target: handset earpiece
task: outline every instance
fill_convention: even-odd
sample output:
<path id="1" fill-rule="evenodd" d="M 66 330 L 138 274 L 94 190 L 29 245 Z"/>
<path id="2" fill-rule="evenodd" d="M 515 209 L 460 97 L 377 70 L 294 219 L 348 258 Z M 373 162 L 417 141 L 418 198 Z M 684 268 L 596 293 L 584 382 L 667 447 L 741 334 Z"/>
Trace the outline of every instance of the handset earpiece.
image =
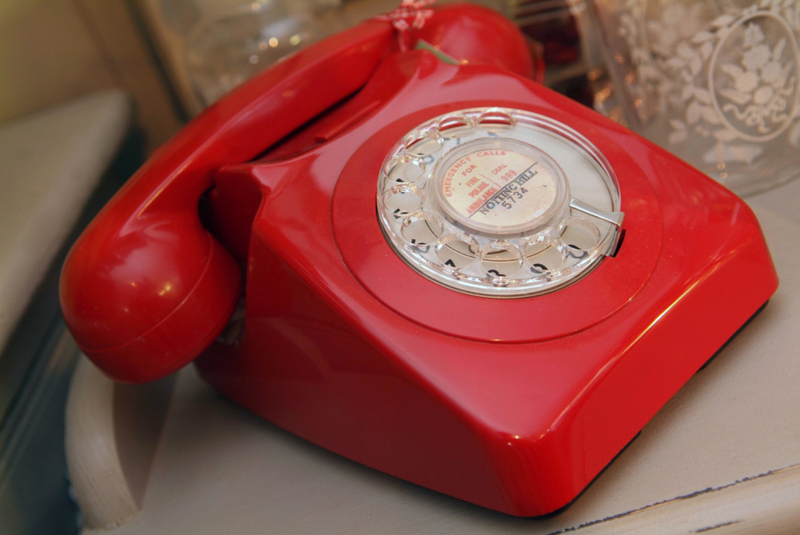
<path id="1" fill-rule="evenodd" d="M 62 270 L 60 296 L 65 320 L 80 348 L 110 377 L 125 382 L 144 382 L 166 376 L 194 359 L 220 334 L 233 311 L 241 291 L 240 267 L 231 254 L 201 225 L 198 214 L 198 199 L 213 186 L 213 174 L 220 166 L 248 161 L 288 134 L 363 86 L 384 56 L 395 48 L 392 25 L 374 19 L 318 43 L 280 62 L 205 111 L 160 150 L 140 170 L 93 221 L 72 249 Z"/>

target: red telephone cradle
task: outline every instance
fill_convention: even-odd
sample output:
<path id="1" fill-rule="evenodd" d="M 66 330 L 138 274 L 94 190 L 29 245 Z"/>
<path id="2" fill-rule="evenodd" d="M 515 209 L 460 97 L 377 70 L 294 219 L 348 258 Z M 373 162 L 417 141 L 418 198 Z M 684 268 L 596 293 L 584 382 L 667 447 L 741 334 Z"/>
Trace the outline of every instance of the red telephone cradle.
<path id="1" fill-rule="evenodd" d="M 312 46 L 272 67 L 207 110 L 158 151 L 98 216 L 72 250 L 62 273 L 61 299 L 65 318 L 80 347 L 109 377 L 139 383 L 160 378 L 194 360 L 203 378 L 230 398 L 272 422 L 327 449 L 393 475 L 482 506 L 523 517 L 551 513 L 572 501 L 662 406 L 774 293 L 778 281 L 757 220 L 744 202 L 685 163 L 607 119 L 525 78 L 532 70 L 525 41 L 503 17 L 481 7 L 459 5 L 438 9 L 422 30 L 409 34 L 461 61 L 447 64 L 428 50 L 400 51 L 391 22 L 375 19 Z M 390 148 L 416 125 L 447 112 L 478 107 L 524 110 L 554 119 L 584 136 L 604 155 L 617 178 L 626 234 L 619 251 L 577 282 L 547 294 L 518 299 L 494 299 L 454 291 L 421 276 L 396 255 L 381 232 L 375 208 L 377 178 Z M 230 320 L 242 297 L 246 313 Z"/>

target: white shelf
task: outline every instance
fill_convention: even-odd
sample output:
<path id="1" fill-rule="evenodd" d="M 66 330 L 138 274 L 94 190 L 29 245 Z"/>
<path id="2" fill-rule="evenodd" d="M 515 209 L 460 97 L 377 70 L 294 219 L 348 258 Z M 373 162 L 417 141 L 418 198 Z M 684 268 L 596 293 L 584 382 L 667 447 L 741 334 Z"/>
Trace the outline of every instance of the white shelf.
<path id="1" fill-rule="evenodd" d="M 140 469 L 149 474 L 140 512 L 130 521 L 115 530 L 115 534 L 230 533 L 513 533 L 548 534 L 574 530 L 578 533 L 689 533 L 713 529 L 715 535 L 730 533 L 800 533 L 800 361 L 797 357 L 800 337 L 796 319 L 800 318 L 800 249 L 800 180 L 748 200 L 759 216 L 781 278 L 781 286 L 765 310 L 704 370 L 699 372 L 646 426 L 637 440 L 562 514 L 546 520 L 520 519 L 485 510 L 372 470 L 305 442 L 232 404 L 200 381 L 193 368 L 180 371 L 154 455 L 141 461 Z"/>

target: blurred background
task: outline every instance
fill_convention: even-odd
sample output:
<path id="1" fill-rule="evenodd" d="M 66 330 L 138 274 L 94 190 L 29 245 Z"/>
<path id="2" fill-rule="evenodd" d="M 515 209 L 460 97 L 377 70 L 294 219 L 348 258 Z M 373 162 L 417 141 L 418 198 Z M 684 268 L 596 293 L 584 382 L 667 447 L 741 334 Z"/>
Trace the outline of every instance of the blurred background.
<path id="1" fill-rule="evenodd" d="M 0 4 L 0 123 L 100 90 L 118 88 L 128 93 L 136 104 L 135 124 L 144 134 L 147 153 L 168 139 L 183 123 L 234 86 L 283 55 L 362 20 L 387 11 L 399 4 L 397 0 L 277 0 L 244 2 L 238 0 L 6 0 Z M 550 85 L 583 75 L 602 61 L 600 48 L 594 46 L 594 57 L 584 58 L 578 29 L 586 8 L 585 2 L 572 0 L 484 0 L 480 2 L 511 17 L 542 47 L 536 52 L 548 65 Z M 564 87 L 576 96 L 584 89 Z"/>

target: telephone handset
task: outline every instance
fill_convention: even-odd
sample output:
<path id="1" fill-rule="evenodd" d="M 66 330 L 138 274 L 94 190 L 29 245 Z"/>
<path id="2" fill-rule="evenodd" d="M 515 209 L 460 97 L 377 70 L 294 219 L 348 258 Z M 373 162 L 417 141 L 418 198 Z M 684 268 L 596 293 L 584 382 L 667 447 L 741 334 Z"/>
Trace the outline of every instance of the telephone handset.
<path id="1" fill-rule="evenodd" d="M 485 507 L 525 517 L 546 514 L 566 505 L 600 472 L 683 383 L 774 294 L 778 282 L 757 221 L 743 201 L 677 159 L 612 122 L 530 81 L 531 63 L 525 41 L 511 24 L 489 9 L 452 4 L 432 11 L 404 8 L 413 18 L 377 18 L 316 44 L 277 64 L 204 112 L 155 155 L 99 215 L 72 249 L 62 273 L 61 299 L 66 321 L 83 351 L 112 378 L 133 383 L 159 378 L 194 360 L 202 377 L 225 395 L 280 426 L 326 448 L 383 471 Z"/>
<path id="2" fill-rule="evenodd" d="M 74 249 L 73 258 L 65 264 L 61 294 L 67 321 L 80 345 L 108 375 L 123 381 L 147 381 L 169 374 L 196 357 L 221 331 L 233 311 L 240 293 L 239 269 L 233 259 L 201 225 L 196 211 L 199 197 L 213 186 L 214 172 L 221 166 L 251 160 L 287 135 L 362 87 L 384 57 L 399 49 L 390 22 L 373 20 L 330 38 L 286 59 L 207 110 L 153 156 L 88 229 Z M 470 60 L 488 61 L 529 76 L 532 65 L 521 37 L 501 38 L 506 22 L 493 12 L 472 7 L 468 9 L 441 9 L 420 37 L 448 45 L 451 54 L 465 53 Z M 84 251 L 109 251 L 101 255 L 79 252 Z M 475 45 L 487 40 L 485 48 Z"/>

